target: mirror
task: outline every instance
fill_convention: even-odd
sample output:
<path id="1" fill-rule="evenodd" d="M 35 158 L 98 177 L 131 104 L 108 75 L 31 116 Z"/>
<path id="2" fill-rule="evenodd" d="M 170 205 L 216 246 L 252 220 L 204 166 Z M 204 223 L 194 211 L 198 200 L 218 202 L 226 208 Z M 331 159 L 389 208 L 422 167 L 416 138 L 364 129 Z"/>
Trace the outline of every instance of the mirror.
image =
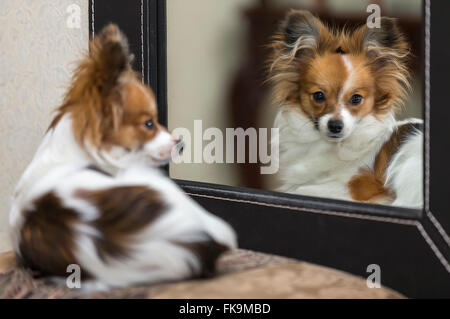
<path id="1" fill-rule="evenodd" d="M 422 125 L 423 88 L 422 0 L 353 1 L 331 0 L 316 1 L 198 0 L 173 0 L 167 2 L 167 55 L 168 127 L 185 141 L 184 153 L 170 164 L 170 177 L 178 179 L 277 191 L 301 195 L 418 208 L 423 207 L 422 146 L 423 142 Z"/>

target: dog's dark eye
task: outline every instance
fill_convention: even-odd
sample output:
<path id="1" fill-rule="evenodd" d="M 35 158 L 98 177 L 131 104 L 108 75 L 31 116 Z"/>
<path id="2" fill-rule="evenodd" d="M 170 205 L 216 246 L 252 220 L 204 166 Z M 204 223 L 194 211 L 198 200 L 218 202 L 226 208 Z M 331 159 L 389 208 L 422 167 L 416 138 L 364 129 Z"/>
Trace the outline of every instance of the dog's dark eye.
<path id="1" fill-rule="evenodd" d="M 149 120 L 144 123 L 145 127 L 149 129 L 153 129 L 154 125 L 154 124 L 152 120 Z"/>
<path id="2" fill-rule="evenodd" d="M 316 102 L 321 103 L 325 101 L 325 96 L 323 92 L 319 91 L 314 93 L 313 92 L 313 97 Z"/>
<path id="3" fill-rule="evenodd" d="M 360 104 L 361 103 L 363 98 L 362 97 L 362 96 L 358 94 L 354 94 L 350 99 L 349 102 L 350 104 L 355 106 Z"/>

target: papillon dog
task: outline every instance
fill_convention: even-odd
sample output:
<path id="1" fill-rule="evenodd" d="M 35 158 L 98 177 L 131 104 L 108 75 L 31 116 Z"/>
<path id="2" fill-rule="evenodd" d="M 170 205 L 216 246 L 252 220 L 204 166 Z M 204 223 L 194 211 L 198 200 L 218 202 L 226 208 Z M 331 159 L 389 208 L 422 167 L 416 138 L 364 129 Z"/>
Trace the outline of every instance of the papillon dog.
<path id="1" fill-rule="evenodd" d="M 172 155 L 178 152 L 182 144 L 158 122 L 156 101 L 152 90 L 141 82 L 138 76 L 131 68 L 131 58 L 126 37 L 112 24 L 103 29 L 90 43 L 90 51 L 77 67 L 70 87 L 33 159 L 23 174 L 16 188 L 10 213 L 10 222 L 13 246 L 19 261 L 39 274 L 56 279 L 69 277 L 68 265 L 79 265 L 84 286 L 99 289 L 143 283 L 170 281 L 211 274 L 215 268 L 215 261 L 221 253 L 236 246 L 236 235 L 228 224 L 206 211 L 191 199 L 157 167 L 168 163 Z"/>
<path id="2" fill-rule="evenodd" d="M 384 17 L 380 18 L 380 26 L 372 28 L 364 25 L 352 30 L 330 28 L 308 11 L 290 10 L 271 44 L 272 54 L 269 60 L 269 80 L 273 85 L 273 99 L 280 108 L 273 125 L 279 129 L 279 139 L 272 142 L 279 144 L 279 173 L 280 191 L 304 195 L 419 208 L 423 205 L 423 187 L 422 148 L 423 142 L 422 121 L 418 119 L 396 121 L 394 114 L 404 105 L 404 100 L 410 88 L 410 73 L 408 69 L 409 46 L 395 19 Z"/>

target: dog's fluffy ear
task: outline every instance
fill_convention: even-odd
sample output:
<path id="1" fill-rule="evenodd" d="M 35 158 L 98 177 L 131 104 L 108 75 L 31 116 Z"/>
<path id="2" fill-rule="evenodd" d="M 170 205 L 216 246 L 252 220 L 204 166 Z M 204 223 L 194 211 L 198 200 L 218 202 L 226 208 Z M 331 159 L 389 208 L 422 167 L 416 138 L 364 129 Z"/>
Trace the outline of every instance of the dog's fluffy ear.
<path id="1" fill-rule="evenodd" d="M 53 128 L 65 114 L 70 113 L 74 124 L 74 131 L 75 137 L 82 147 L 87 140 L 92 145 L 98 147 L 107 131 L 117 128 L 122 117 L 122 100 L 120 80 L 121 75 L 135 77 L 135 73 L 131 69 L 132 56 L 129 52 L 127 40 L 125 36 L 115 24 L 109 24 L 91 40 L 89 53 L 80 62 L 74 73 L 72 82 L 61 106 L 57 109 L 57 113 L 49 128 Z"/>
<path id="2" fill-rule="evenodd" d="M 126 36 L 121 32 L 117 26 L 113 24 L 109 24 L 91 41 L 90 50 L 90 57 L 92 60 L 92 66 L 94 69 L 94 74 L 92 74 L 96 80 L 96 85 L 102 94 L 107 94 L 110 89 L 116 85 L 120 76 L 123 72 L 131 69 L 131 62 L 133 58 L 129 51 L 128 42 Z"/>
<path id="3" fill-rule="evenodd" d="M 388 50 L 392 52 L 397 52 L 396 57 L 405 56 L 409 53 L 409 46 L 404 35 L 398 26 L 397 19 L 385 17 L 380 18 L 380 27 L 370 28 L 366 26 L 362 26 L 362 46 L 369 57 L 375 57 Z"/>
<path id="4" fill-rule="evenodd" d="M 290 10 L 281 24 L 270 45 L 272 51 L 267 61 L 267 69 L 268 77 L 267 81 L 272 82 L 274 86 L 274 102 L 277 104 L 285 104 L 289 101 L 296 99 L 300 73 L 299 71 L 307 66 L 309 61 L 314 57 L 331 38 L 329 30 L 325 27 L 319 19 L 313 16 L 310 12 L 301 10 Z"/>
<path id="5" fill-rule="evenodd" d="M 298 57 L 304 55 L 310 56 L 318 49 L 321 36 L 321 33 L 328 31 L 324 27 L 320 20 L 313 16 L 309 11 L 301 10 L 290 10 L 287 14 L 281 25 L 280 31 L 285 47 L 294 55 Z"/>
<path id="6" fill-rule="evenodd" d="M 300 10 L 290 10 L 287 14 L 283 22 L 281 27 L 282 31 L 285 35 L 286 39 L 286 43 L 289 45 L 293 45 L 297 42 L 300 37 L 308 38 L 312 40 L 319 40 L 320 34 L 321 22 L 316 18 L 308 11 Z"/>
<path id="7" fill-rule="evenodd" d="M 399 110 L 403 104 L 404 99 L 411 88 L 410 79 L 410 72 L 408 67 L 410 55 L 410 48 L 405 36 L 400 29 L 397 20 L 393 18 L 383 17 L 380 20 L 380 27 L 369 28 L 366 24 L 359 28 L 352 38 L 357 51 L 362 51 L 366 56 L 368 60 L 368 64 L 371 68 L 376 79 L 377 93 L 376 106 L 381 111 L 391 109 L 391 105 L 394 105 L 394 110 Z"/>

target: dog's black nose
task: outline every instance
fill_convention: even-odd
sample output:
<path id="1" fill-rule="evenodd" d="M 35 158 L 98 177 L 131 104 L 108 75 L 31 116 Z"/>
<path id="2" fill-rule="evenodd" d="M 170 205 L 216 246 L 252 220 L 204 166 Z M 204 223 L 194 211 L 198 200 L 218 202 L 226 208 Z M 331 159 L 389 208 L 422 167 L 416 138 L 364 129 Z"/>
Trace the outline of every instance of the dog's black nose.
<path id="1" fill-rule="evenodd" d="M 342 120 L 338 119 L 332 119 L 328 121 L 328 130 L 332 133 L 336 134 L 341 133 L 344 127 L 344 124 Z"/>

